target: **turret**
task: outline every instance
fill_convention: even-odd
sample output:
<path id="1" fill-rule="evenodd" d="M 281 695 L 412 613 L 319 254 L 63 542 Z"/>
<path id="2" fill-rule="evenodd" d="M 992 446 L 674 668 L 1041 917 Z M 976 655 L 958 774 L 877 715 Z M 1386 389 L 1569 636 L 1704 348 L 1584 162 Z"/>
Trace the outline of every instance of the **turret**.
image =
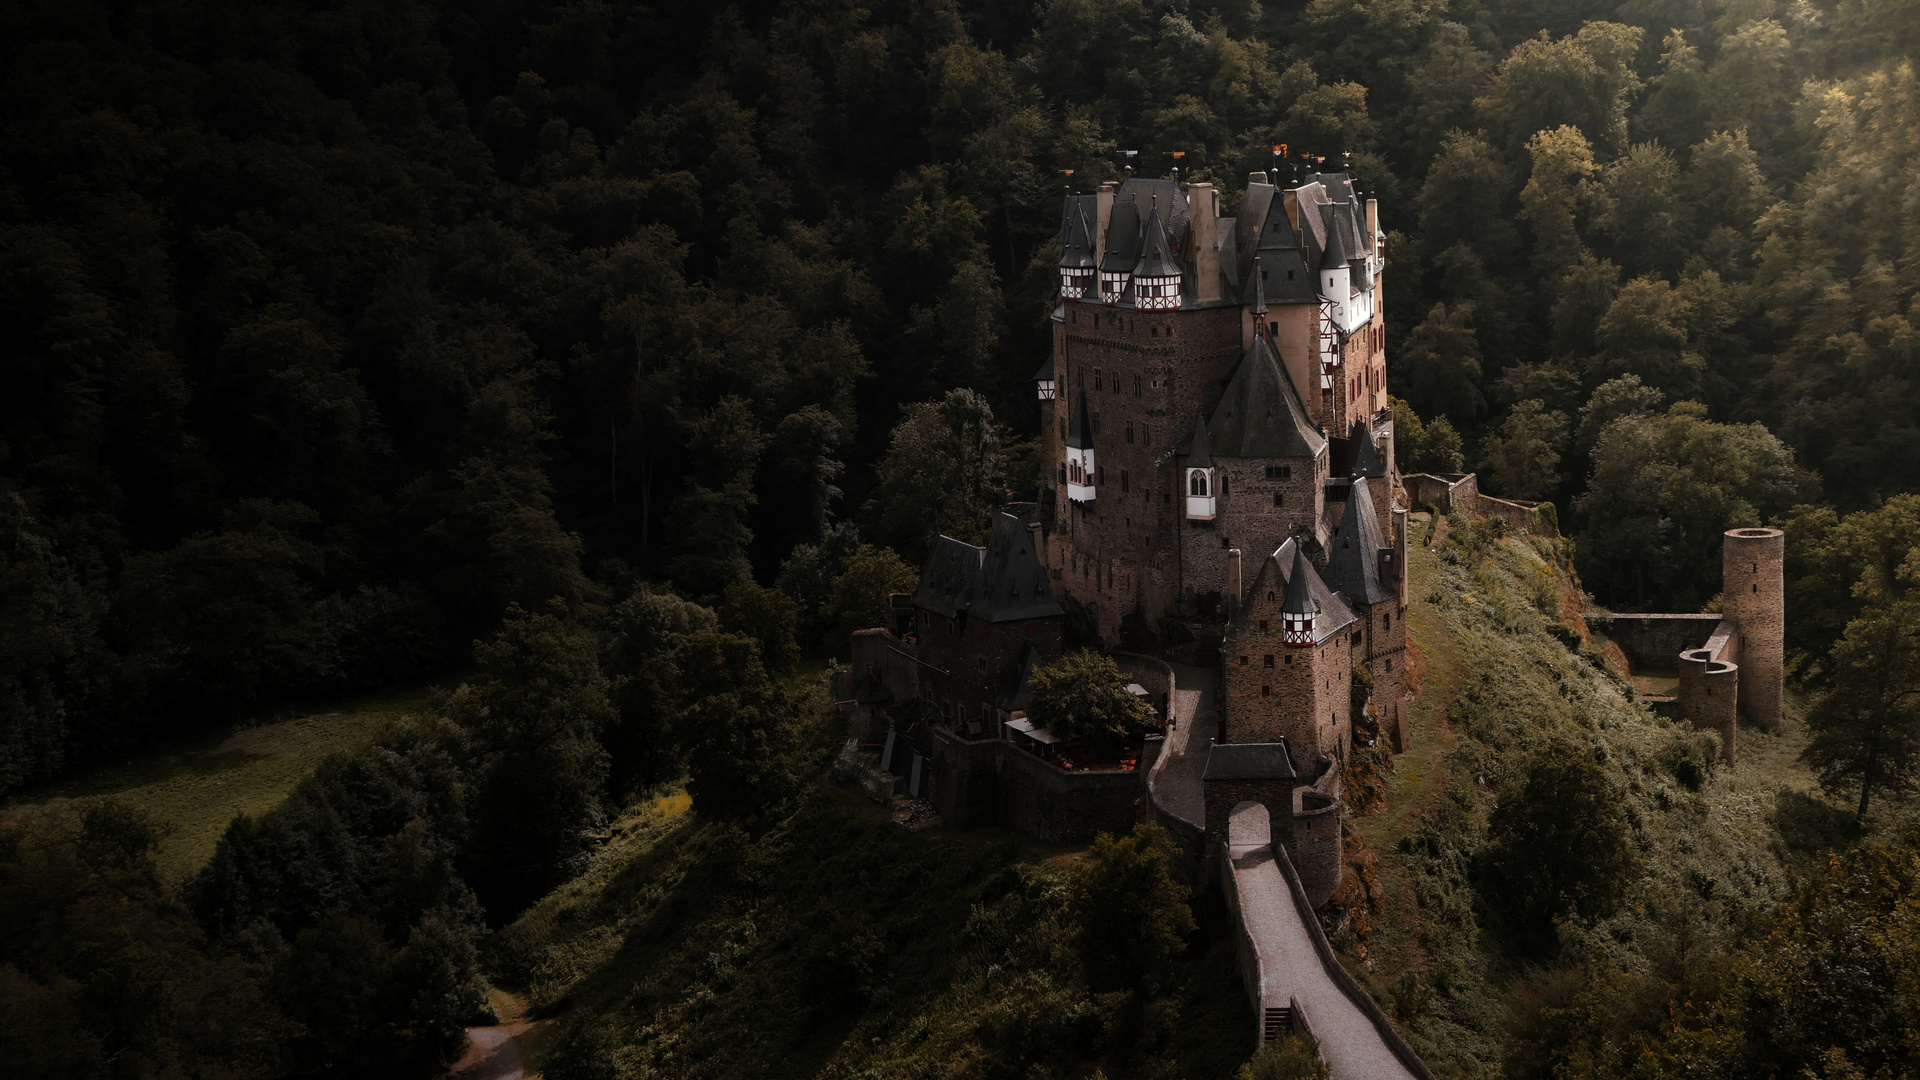
<path id="1" fill-rule="evenodd" d="M 1132 271 L 1135 307 L 1139 310 L 1176 310 L 1181 307 L 1183 270 L 1169 243 L 1156 205 L 1150 212 L 1144 229 L 1139 257 Z"/>
<path id="2" fill-rule="evenodd" d="M 1085 390 L 1078 392 L 1069 423 L 1069 429 L 1066 441 L 1066 461 L 1068 498 L 1074 502 L 1091 503 L 1095 498 L 1098 475 L 1091 433 L 1091 423 Z"/>
<path id="3" fill-rule="evenodd" d="M 1294 565 L 1290 573 L 1287 591 L 1282 609 L 1282 644 L 1292 648 L 1311 648 L 1315 643 L 1316 620 L 1319 613 L 1319 606 L 1312 595 L 1309 582 L 1314 574 L 1302 548 L 1296 545 Z"/>
<path id="4" fill-rule="evenodd" d="M 1137 206 L 1133 201 L 1117 201 L 1112 206 L 1105 235 L 1104 250 L 1098 269 L 1099 297 L 1102 303 L 1111 306 L 1117 305 L 1129 286 L 1140 253 L 1141 229 Z"/>
<path id="5" fill-rule="evenodd" d="M 1060 293 L 1063 300 L 1080 300 L 1094 287 L 1096 266 L 1092 228 L 1080 206 L 1081 199 L 1069 199 L 1068 204 L 1067 221 L 1063 231 L 1062 256 L 1058 266 L 1060 274 Z"/>
<path id="6" fill-rule="evenodd" d="M 1348 312 L 1352 296 L 1351 260 L 1347 254 L 1338 221 L 1328 221 L 1327 238 L 1317 273 L 1318 278 L 1317 287 L 1321 297 L 1333 307 L 1335 320 L 1341 333 L 1347 333 L 1351 323 Z"/>
<path id="7" fill-rule="evenodd" d="M 1189 520 L 1213 520 L 1216 515 L 1216 496 L 1217 476 L 1210 455 L 1210 435 L 1203 415 L 1197 421 L 1193 440 L 1188 451 L 1186 467 L 1186 515 Z"/>
<path id="8" fill-rule="evenodd" d="M 1041 401 L 1053 401 L 1056 397 L 1055 361 L 1050 354 L 1034 377 L 1037 387 L 1037 398 Z"/>

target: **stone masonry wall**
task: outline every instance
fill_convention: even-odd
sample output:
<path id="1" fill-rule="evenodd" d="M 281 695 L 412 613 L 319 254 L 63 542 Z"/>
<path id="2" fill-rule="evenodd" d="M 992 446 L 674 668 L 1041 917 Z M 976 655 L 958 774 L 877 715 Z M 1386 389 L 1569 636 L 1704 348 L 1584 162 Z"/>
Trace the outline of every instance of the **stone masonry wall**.
<path id="1" fill-rule="evenodd" d="M 1065 772 L 1003 739 L 966 740 L 938 727 L 931 732 L 932 780 L 930 797 L 943 819 L 958 828 L 997 824 L 1057 843 L 1080 843 L 1103 833 L 1124 834 L 1137 820 L 1149 762 L 1130 772 Z"/>
<path id="2" fill-rule="evenodd" d="M 1723 540 L 1723 613 L 1741 628 L 1741 652 L 1739 686 L 1742 715 L 1755 724 L 1768 729 L 1777 728 L 1783 717 L 1784 667 L 1784 593 L 1783 574 L 1784 534 L 1776 528 L 1729 529 Z"/>
<path id="3" fill-rule="evenodd" d="M 1679 653 L 1703 645 L 1712 634 L 1722 617 L 1716 614 L 1613 614 L 1590 613 L 1585 617 L 1590 628 L 1614 641 L 1635 669 L 1671 670 L 1677 668 Z"/>

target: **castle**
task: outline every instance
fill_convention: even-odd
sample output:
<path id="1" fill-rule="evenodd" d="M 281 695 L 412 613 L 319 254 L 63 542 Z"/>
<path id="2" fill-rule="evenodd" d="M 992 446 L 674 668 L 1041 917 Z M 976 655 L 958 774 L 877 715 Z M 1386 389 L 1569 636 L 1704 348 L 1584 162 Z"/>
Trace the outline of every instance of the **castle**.
<path id="1" fill-rule="evenodd" d="M 931 793 L 948 820 L 1004 816 L 1006 762 L 971 766 L 960 742 L 1046 738 L 1020 725 L 1026 675 L 1063 649 L 1069 623 L 1109 647 L 1126 638 L 1198 631 L 1223 657 L 1218 711 L 1209 733 L 1218 743 L 1272 748 L 1250 756 L 1274 775 L 1253 778 L 1244 762 L 1220 771 L 1283 785 L 1276 804 L 1335 808 L 1355 729 L 1404 748 L 1405 520 L 1384 374 L 1383 247 L 1375 202 L 1361 199 L 1348 175 L 1324 172 L 1285 189 L 1253 173 L 1234 217 L 1221 215 L 1221 195 L 1210 183 L 1135 178 L 1064 200 L 1052 354 L 1037 374 L 1046 483 L 1028 521 L 1000 515 L 984 548 L 941 537 L 913 597 L 888 630 L 857 635 L 853 664 L 869 705 L 919 704 L 911 774 L 932 773 Z M 1143 693 L 1164 682 L 1143 659 L 1129 667 Z M 1338 884 L 1338 842 L 1328 864 L 1302 876 Z"/>

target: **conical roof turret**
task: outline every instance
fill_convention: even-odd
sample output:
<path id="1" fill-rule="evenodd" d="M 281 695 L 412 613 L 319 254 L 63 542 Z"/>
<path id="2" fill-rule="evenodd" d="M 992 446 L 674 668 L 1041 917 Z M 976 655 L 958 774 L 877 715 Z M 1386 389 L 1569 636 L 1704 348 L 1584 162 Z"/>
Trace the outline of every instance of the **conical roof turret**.
<path id="1" fill-rule="evenodd" d="M 1133 277 L 1169 277 L 1182 273 L 1181 263 L 1173 256 L 1156 203 L 1150 210 L 1143 232 L 1139 258 L 1132 270 Z"/>
<path id="2" fill-rule="evenodd" d="M 1091 448 L 1091 423 L 1085 390 L 1079 390 L 1077 394 L 1075 404 L 1070 416 L 1066 446 L 1078 449 Z"/>
<path id="3" fill-rule="evenodd" d="M 1326 231 L 1326 241 L 1319 267 L 1321 271 L 1348 268 L 1350 260 L 1337 222 L 1329 221 Z"/>
<path id="4" fill-rule="evenodd" d="M 1350 476 L 1354 478 L 1380 478 L 1386 476 L 1386 464 L 1373 439 L 1370 429 L 1364 420 L 1356 418 L 1350 431 L 1350 441 L 1354 449 L 1354 457 Z"/>
<path id="5" fill-rule="evenodd" d="M 1313 595 L 1311 581 L 1315 574 L 1302 546 L 1295 545 L 1293 567 L 1289 573 L 1288 586 L 1282 608 L 1282 615 L 1311 616 L 1317 613 L 1319 609 Z"/>
<path id="6" fill-rule="evenodd" d="M 1194 435 L 1187 453 L 1188 459 L 1187 468 L 1212 468 L 1212 462 L 1210 452 L 1210 435 L 1204 415 L 1200 415 L 1197 419 Z"/>
<path id="7" fill-rule="evenodd" d="M 1076 200 L 1070 200 L 1062 247 L 1062 256 L 1058 264 L 1060 269 L 1089 270 L 1095 269 L 1094 246 L 1091 227 Z"/>

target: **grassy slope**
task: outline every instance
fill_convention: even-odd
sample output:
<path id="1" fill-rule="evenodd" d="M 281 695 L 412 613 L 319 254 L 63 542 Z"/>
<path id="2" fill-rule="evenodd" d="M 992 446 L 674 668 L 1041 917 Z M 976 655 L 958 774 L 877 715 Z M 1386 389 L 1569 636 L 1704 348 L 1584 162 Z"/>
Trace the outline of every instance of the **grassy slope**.
<path id="1" fill-rule="evenodd" d="M 1413 532 L 1411 635 L 1429 670 L 1411 709 L 1413 748 L 1394 761 L 1386 807 L 1356 822 L 1380 863 L 1367 950 L 1374 969 L 1368 973 L 1350 933 L 1339 942 L 1348 965 L 1398 1019 L 1424 1057 L 1442 1076 L 1483 1076 L 1496 1069 L 1515 980 L 1542 958 L 1513 955 L 1482 895 L 1486 818 L 1502 786 L 1522 774 L 1530 750 L 1555 737 L 1591 745 L 1614 773 L 1638 841 L 1642 865 L 1625 910 L 1598 927 L 1570 929 L 1566 936 L 1586 954 L 1633 966 L 1663 931 L 1707 921 L 1722 928 L 1781 897 L 1789 874 L 1836 839 L 1836 809 L 1824 801 L 1797 757 L 1805 737 L 1796 712 L 1779 735 L 1742 728 L 1738 766 L 1718 769 L 1698 792 L 1675 778 L 1684 755 L 1700 756 L 1702 736 L 1648 713 L 1592 653 L 1571 651 L 1547 629 L 1566 577 L 1525 540 L 1501 539 L 1478 553 L 1456 541 L 1420 547 L 1432 523 L 1416 523 Z"/>
<path id="2" fill-rule="evenodd" d="M 426 692 L 418 689 L 386 694 L 349 703 L 338 710 L 243 728 L 228 735 L 136 757 L 122 764 L 93 769 L 43 788 L 22 793 L 0 810 L 0 824 L 12 824 L 72 810 L 89 801 L 113 796 L 142 808 L 169 830 L 158 851 L 159 868 L 168 880 L 182 880 L 205 864 L 232 818 L 239 813 L 260 814 L 278 804 L 330 752 L 355 748 L 369 741 L 383 723 L 425 708 Z"/>
<path id="3" fill-rule="evenodd" d="M 1228 1080 L 1246 1054 L 1253 1021 L 1227 943 L 1216 944 L 1185 962 L 1175 994 L 1141 1025 L 1159 1030 L 1145 1055 L 1158 1063 L 1123 1065 L 1097 1049 L 1119 1006 L 1117 998 L 1089 996 L 1046 918 L 1049 890 L 1077 850 L 1044 846 L 1001 829 L 902 831 L 877 808 L 841 791 L 816 789 L 804 809 L 758 836 L 703 823 L 679 804 L 655 804 L 625 815 L 622 831 L 588 873 L 548 897 L 499 935 L 494 950 L 536 1009 L 560 1018 L 539 1040 L 538 1067 L 550 1077 L 726 1077 L 1087 1076 L 1097 1064 L 1111 1077 L 1151 1076 Z"/>

